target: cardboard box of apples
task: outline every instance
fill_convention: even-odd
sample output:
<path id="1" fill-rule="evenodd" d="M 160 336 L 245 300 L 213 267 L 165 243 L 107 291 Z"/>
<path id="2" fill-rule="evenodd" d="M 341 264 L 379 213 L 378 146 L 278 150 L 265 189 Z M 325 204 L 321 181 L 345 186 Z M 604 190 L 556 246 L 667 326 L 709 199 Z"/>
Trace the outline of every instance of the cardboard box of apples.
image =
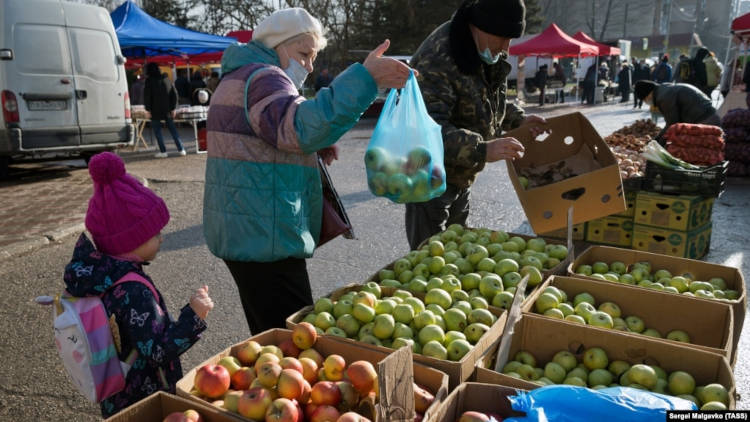
<path id="1" fill-rule="evenodd" d="M 693 401 L 699 408 L 711 403 L 707 408 L 735 409 L 735 383 L 728 360 L 723 356 L 677 343 L 669 343 L 640 335 L 636 335 L 614 330 L 600 330 L 577 324 L 571 324 L 533 314 L 524 314 L 515 326 L 512 337 L 502 350 L 486 355 L 482 366 L 478 366 L 474 381 L 496 384 L 531 390 L 541 386 L 553 384 L 565 384 L 591 387 L 595 389 L 618 385 L 649 390 L 655 392 L 676 396 Z M 496 356 L 508 356 L 501 363 L 502 373 L 494 372 Z"/>
<path id="2" fill-rule="evenodd" d="M 436 421 L 443 422 L 502 422 L 504 418 L 515 416 L 525 416 L 523 413 L 512 410 L 508 397 L 516 394 L 517 389 L 505 386 L 471 382 L 466 382 L 457 387 L 445 400 L 438 411 Z"/>
<path id="3" fill-rule="evenodd" d="M 577 277 L 587 277 L 604 281 L 617 282 L 634 286 L 639 289 L 644 288 L 677 294 L 697 301 L 719 301 L 731 305 L 733 311 L 732 352 L 731 363 L 737 360 L 737 347 L 745 317 L 747 305 L 747 297 L 743 275 L 737 268 L 700 261 L 639 251 L 602 246 L 595 246 L 589 248 L 575 259 L 568 269 L 568 273 Z"/>
<path id="4" fill-rule="evenodd" d="M 466 306 L 452 307 L 452 298 L 446 291 L 439 289 L 423 294 L 413 294 L 405 290 L 379 286 L 373 282 L 365 285 L 351 285 L 333 292 L 329 297 L 317 299 L 315 306 L 304 308 L 287 318 L 287 326 L 293 330 L 300 322 L 309 322 L 327 336 L 348 344 L 355 344 L 387 353 L 392 349 L 407 345 L 412 347 L 414 361 L 439 370 L 448 374 L 451 389 L 472 375 L 476 361 L 501 335 L 507 314 L 501 309 L 487 306 L 472 309 L 467 301 Z"/>
<path id="5" fill-rule="evenodd" d="M 319 335 L 309 323 L 298 324 L 295 330 L 273 329 L 252 337 L 221 352 L 189 371 L 177 384 L 178 395 L 205 404 L 209 404 L 238 419 L 272 422 L 328 421 L 347 422 L 378 420 L 376 409 L 383 393 L 378 379 L 389 374 L 379 374 L 374 368 L 390 354 L 383 351 L 369 349 L 353 344 L 347 344 Z M 429 420 L 441 401 L 447 394 L 448 378 L 444 373 L 421 365 L 413 364 L 413 395 L 405 399 L 413 400 L 417 420 Z M 386 396 L 392 393 L 385 390 Z"/>
<path id="6" fill-rule="evenodd" d="M 161 391 L 159 391 L 126 408 L 104 421 L 107 422 L 130 422 L 134 421 L 143 422 L 236 422 L 235 418 L 220 411 L 209 405 L 196 402 Z"/>
<path id="7" fill-rule="evenodd" d="M 552 276 L 536 291 L 522 307 L 522 311 L 598 328 L 619 330 L 633 334 L 639 334 L 670 341 L 687 343 L 696 348 L 731 357 L 733 321 L 731 307 L 727 304 L 714 301 L 694 301 L 686 297 L 655 291 L 645 291 L 625 285 L 574 277 Z"/>

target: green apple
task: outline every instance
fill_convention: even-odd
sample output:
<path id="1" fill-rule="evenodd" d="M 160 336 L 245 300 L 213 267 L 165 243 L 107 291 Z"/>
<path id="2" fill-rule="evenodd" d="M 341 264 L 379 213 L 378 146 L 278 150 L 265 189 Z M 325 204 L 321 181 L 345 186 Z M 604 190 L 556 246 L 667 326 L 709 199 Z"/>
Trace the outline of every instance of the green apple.
<path id="1" fill-rule="evenodd" d="M 567 377 L 575 377 L 579 378 L 583 380 L 587 380 L 589 372 L 589 370 L 584 366 L 577 366 L 568 372 Z"/>
<path id="2" fill-rule="evenodd" d="M 511 306 L 514 299 L 514 294 L 506 290 L 496 295 L 492 300 L 492 306 L 505 309 L 510 309 Z"/>
<path id="3" fill-rule="evenodd" d="M 468 293 L 464 290 L 458 289 L 459 290 L 455 290 L 450 293 L 454 304 L 459 301 L 468 301 L 470 298 Z"/>
<path id="4" fill-rule="evenodd" d="M 446 264 L 443 268 L 439 274 L 441 276 L 449 276 L 447 275 L 453 276 L 457 278 L 460 274 L 460 271 L 456 265 L 452 263 L 446 263 Z M 459 289 L 460 287 L 460 282 L 456 279 L 458 283 Z"/>
<path id="5" fill-rule="evenodd" d="M 432 257 L 428 266 L 429 269 L 432 274 L 439 274 L 445 266 L 446 265 L 445 260 L 442 256 L 434 256 L 436 257 Z"/>
<path id="6" fill-rule="evenodd" d="M 689 373 L 682 371 L 675 371 L 670 374 L 668 380 L 668 384 L 669 392 L 673 395 L 678 396 L 682 394 L 692 394 L 695 389 L 696 384 L 694 378 Z"/>
<path id="7" fill-rule="evenodd" d="M 444 341 L 445 332 L 441 327 L 435 324 L 430 324 L 420 329 L 418 333 L 418 340 L 424 349 L 425 344 L 430 341 L 437 341 L 442 344 Z"/>
<path id="8" fill-rule="evenodd" d="M 472 310 L 468 316 L 468 320 L 469 324 L 476 323 L 481 323 L 490 326 L 495 322 L 495 316 L 487 309 L 482 308 L 478 308 Z"/>
<path id="9" fill-rule="evenodd" d="M 402 283 L 396 280 L 387 279 L 382 281 L 380 283 L 382 287 L 388 287 L 399 288 L 403 286 Z"/>
<path id="10" fill-rule="evenodd" d="M 627 326 L 630 331 L 638 333 L 642 333 L 645 329 L 645 325 L 642 319 L 636 316 L 629 316 L 625 318 Z"/>
<path id="11" fill-rule="evenodd" d="M 414 297 L 404 298 L 404 304 L 411 305 L 415 313 L 415 315 L 425 310 L 425 306 L 423 302 L 418 298 Z"/>
<path id="12" fill-rule="evenodd" d="M 464 333 L 468 341 L 473 344 L 476 344 L 479 340 L 486 332 L 490 330 L 490 327 L 484 324 L 478 323 L 474 323 L 469 325 L 465 328 Z"/>
<path id="13" fill-rule="evenodd" d="M 600 262 L 596 262 L 592 265 L 592 269 L 593 273 L 596 273 L 603 274 L 609 271 L 609 267 L 607 263 L 599 261 Z"/>
<path id="14" fill-rule="evenodd" d="M 623 318 L 613 318 L 613 328 L 616 330 L 625 331 L 629 331 L 627 324 Z"/>
<path id="15" fill-rule="evenodd" d="M 564 303 L 567 299 L 567 294 L 563 291 L 553 286 L 547 286 L 543 291 L 543 293 L 550 293 L 557 297 L 559 303 Z"/>
<path id="16" fill-rule="evenodd" d="M 449 242 L 449 244 L 445 246 L 447 247 L 445 248 L 450 247 L 454 249 L 447 249 L 443 256 L 445 260 L 446 264 L 454 264 L 455 266 L 454 262 L 461 257 L 460 253 L 456 250 L 457 246 L 454 242 Z"/>
<path id="17" fill-rule="evenodd" d="M 336 325 L 336 319 L 328 312 L 321 312 L 317 314 L 317 316 L 314 325 L 324 331 L 329 328 Z M 373 312 L 374 314 L 374 309 Z"/>
<path id="18" fill-rule="evenodd" d="M 479 289 L 482 296 L 486 298 L 491 299 L 497 294 L 503 291 L 504 287 L 503 282 L 499 276 L 495 274 L 489 274 L 481 278 L 479 285 Z"/>
<path id="19" fill-rule="evenodd" d="M 414 277 L 420 276 L 426 279 L 430 276 L 430 273 L 429 268 L 426 264 L 419 262 L 421 263 L 417 263 L 411 271 L 412 271 L 413 278 Z"/>
<path id="20" fill-rule="evenodd" d="M 670 286 L 667 286 L 663 288 L 663 290 L 666 294 L 667 293 L 679 294 L 680 293 L 678 289 L 674 287 Z"/>
<path id="21" fill-rule="evenodd" d="M 481 296 L 477 296 L 470 298 L 469 302 L 471 305 L 473 310 L 474 309 L 487 309 L 489 308 L 489 304 L 487 300 L 483 297 Z"/>
<path id="22" fill-rule="evenodd" d="M 673 330 L 668 333 L 667 333 L 666 337 L 667 339 L 686 343 L 690 343 L 690 337 L 685 331 L 679 330 Z"/>
<path id="23" fill-rule="evenodd" d="M 379 280 L 382 281 L 388 279 L 395 279 L 396 275 L 394 271 L 389 269 L 383 269 L 378 272 L 378 274 Z"/>
<path id="24" fill-rule="evenodd" d="M 661 269 L 656 271 L 653 276 L 655 280 L 659 280 L 665 278 L 669 278 L 670 280 L 673 276 L 669 271 L 664 269 Z"/>
<path id="25" fill-rule="evenodd" d="M 356 337 L 360 329 L 360 324 L 358 320 L 354 316 L 350 314 L 344 314 L 339 317 L 336 322 L 336 326 L 341 329 L 345 332 L 347 337 Z"/>
<path id="26" fill-rule="evenodd" d="M 395 325 L 392 337 L 395 338 L 405 338 L 412 339 L 414 334 L 412 329 L 406 324 L 400 322 L 396 322 Z"/>
<path id="27" fill-rule="evenodd" d="M 396 260 L 393 265 L 393 270 L 396 276 L 407 270 L 411 270 L 412 266 L 411 262 L 407 259 L 405 258 L 401 258 L 397 260 Z"/>
<path id="28" fill-rule="evenodd" d="M 543 271 L 544 266 L 542 262 L 539 258 L 532 256 L 526 256 L 528 257 L 523 257 L 519 263 L 519 264 L 522 268 L 525 267 L 529 266 L 534 267 L 541 271 L 542 269 Z"/>
<path id="29" fill-rule="evenodd" d="M 375 309 L 376 315 L 385 314 L 391 314 L 397 305 L 397 303 L 390 299 L 385 299 L 383 300 L 379 300 L 376 305 L 374 309 Z"/>
<path id="30" fill-rule="evenodd" d="M 519 264 L 515 261 L 509 258 L 505 258 L 497 262 L 494 269 L 495 274 L 502 276 L 507 273 L 512 272 L 519 272 Z"/>
<path id="31" fill-rule="evenodd" d="M 647 328 L 640 334 L 647 336 L 657 338 L 662 338 L 661 332 L 660 334 L 658 330 L 651 328 Z"/>
<path id="32" fill-rule="evenodd" d="M 589 370 L 598 369 L 602 369 L 607 367 L 609 362 L 606 352 L 602 349 L 598 347 L 594 347 L 588 349 L 584 351 L 583 358 L 583 363 Z"/>
<path id="33" fill-rule="evenodd" d="M 578 315 L 568 315 L 564 317 L 564 320 L 575 323 L 577 323 L 585 325 L 586 321 L 582 316 Z"/>
<path id="34" fill-rule="evenodd" d="M 590 294 L 586 292 L 585 292 L 577 294 L 574 298 L 573 305 L 576 306 L 581 303 L 584 302 L 591 304 L 593 306 L 595 306 L 595 301 L 594 297 Z"/>
<path id="35" fill-rule="evenodd" d="M 557 308 L 559 304 L 559 299 L 551 293 L 544 293 L 539 296 L 535 302 L 535 309 L 537 312 L 542 314 L 549 309 Z"/>
<path id="36" fill-rule="evenodd" d="M 522 350 L 517 352 L 514 356 L 514 360 L 521 362 L 521 363 L 529 365 L 533 367 L 537 367 L 537 360 L 533 354 L 528 351 Z"/>
<path id="37" fill-rule="evenodd" d="M 526 245 L 527 249 L 533 250 L 539 252 L 544 252 L 546 244 L 545 240 L 537 237 L 538 238 L 534 238 L 527 240 Z"/>
<path id="38" fill-rule="evenodd" d="M 378 338 L 373 335 L 369 334 L 362 336 L 359 339 L 360 342 L 367 344 L 378 346 L 383 346 L 382 342 Z"/>
<path id="39" fill-rule="evenodd" d="M 467 325 L 467 315 L 461 310 L 456 308 L 452 308 L 447 310 L 443 316 L 446 325 L 446 329 L 450 330 L 463 332 Z"/>
<path id="40" fill-rule="evenodd" d="M 410 270 L 405 270 L 398 275 L 398 281 L 403 284 L 408 284 L 414 277 L 414 273 Z"/>
<path id="41" fill-rule="evenodd" d="M 443 256 L 445 252 L 445 247 L 442 241 L 438 240 L 434 240 L 429 242 L 428 247 L 429 252 L 431 256 Z"/>
<path id="42" fill-rule="evenodd" d="M 544 372 L 544 376 L 556 384 L 562 383 L 566 377 L 566 370 L 559 364 L 554 362 L 550 362 L 545 365 Z"/>
<path id="43" fill-rule="evenodd" d="M 440 342 L 435 340 L 432 340 L 427 342 L 422 345 L 422 355 L 427 356 L 437 359 L 445 360 L 448 359 L 448 352 L 446 348 Z"/>
<path id="44" fill-rule="evenodd" d="M 627 270 L 626 264 L 624 262 L 618 261 L 613 261 L 610 266 L 610 270 L 618 274 L 619 275 L 625 274 Z"/>
<path id="45" fill-rule="evenodd" d="M 568 376 L 563 382 L 564 385 L 571 385 L 581 387 L 585 387 L 587 386 L 586 382 L 582 379 L 578 377 L 574 377 Z"/>
<path id="46" fill-rule="evenodd" d="M 644 279 L 647 274 L 643 269 L 644 268 L 636 267 L 631 269 L 630 273 L 631 275 L 634 279 L 636 283 L 640 283 Z"/>
<path id="47" fill-rule="evenodd" d="M 695 296 L 700 298 L 711 299 L 715 299 L 715 297 L 712 292 L 710 292 L 706 290 L 696 290 L 698 291 L 694 292 Z"/>
<path id="48" fill-rule="evenodd" d="M 715 402 L 719 402 L 727 406 L 729 397 L 726 389 L 723 385 L 716 383 L 711 384 L 707 385 L 695 393 L 698 399 L 703 403 Z"/>
<path id="49" fill-rule="evenodd" d="M 522 277 L 529 275 L 528 284 L 529 287 L 534 287 L 538 285 L 543 281 L 543 277 L 541 272 L 538 268 L 531 266 L 525 266 L 521 269 L 520 273 Z"/>
<path id="50" fill-rule="evenodd" d="M 510 243 L 511 242 L 515 242 L 519 247 L 519 251 L 523 251 L 526 247 L 526 240 L 518 236 L 513 236 L 509 238 Z"/>
<path id="51" fill-rule="evenodd" d="M 591 316 L 596 310 L 593 305 L 587 302 L 582 302 L 575 306 L 575 311 L 576 315 L 578 315 L 582 317 L 588 322 Z"/>
<path id="52" fill-rule="evenodd" d="M 503 252 L 502 244 L 498 243 L 491 243 L 486 246 L 489 256 L 494 256 L 501 252 Z"/>
<path id="53" fill-rule="evenodd" d="M 542 315 L 557 319 L 564 320 L 565 316 L 561 310 L 556 308 L 551 308 L 546 310 Z"/>
<path id="54" fill-rule="evenodd" d="M 390 314 L 381 314 L 374 317 L 373 335 L 382 340 L 386 339 L 391 338 L 394 332 L 395 328 L 395 321 L 394 317 Z"/>
<path id="55" fill-rule="evenodd" d="M 520 376 L 521 374 L 522 379 L 529 381 L 533 380 L 538 379 L 537 374 L 533 366 L 526 364 L 522 364 L 516 371 Z"/>
<path id="56" fill-rule="evenodd" d="M 427 291 L 427 282 L 424 281 L 420 279 L 418 279 L 414 278 L 406 285 L 407 289 L 416 293 L 423 293 Z"/>
<path id="57" fill-rule="evenodd" d="M 695 292 L 699 290 L 704 290 L 708 292 L 712 291 L 713 287 L 710 283 L 701 281 L 695 281 L 689 284 L 689 291 L 693 293 L 697 293 Z"/>
<path id="58" fill-rule="evenodd" d="M 609 363 L 608 369 L 614 376 L 619 378 L 622 374 L 630 368 L 630 363 L 620 360 L 616 360 Z"/>
<path id="59" fill-rule="evenodd" d="M 737 300 L 739 297 L 739 292 L 736 290 L 726 289 L 728 290 L 724 290 L 725 296 L 726 299 L 731 300 Z"/>
<path id="60" fill-rule="evenodd" d="M 568 303 L 560 303 L 557 307 L 563 314 L 564 316 L 573 315 L 575 314 L 575 311 L 573 307 Z"/>
<path id="61" fill-rule="evenodd" d="M 460 310 L 466 315 L 468 315 L 471 311 L 473 309 L 469 301 L 458 301 L 453 304 L 452 308 L 455 308 Z"/>
<path id="62" fill-rule="evenodd" d="M 608 386 L 613 380 L 613 375 L 606 369 L 594 369 L 589 373 L 588 378 L 588 385 L 593 387 L 599 385 Z"/>
<path id="63" fill-rule="evenodd" d="M 575 273 L 581 275 L 589 276 L 592 275 L 593 271 L 591 265 L 589 265 L 583 264 L 585 265 L 580 265 L 576 268 Z"/>
<path id="64" fill-rule="evenodd" d="M 521 281 L 522 277 L 518 272 L 508 272 L 503 275 L 503 285 L 505 289 L 517 286 L 520 281 Z"/>
<path id="65" fill-rule="evenodd" d="M 307 322 L 313 325 L 315 325 L 315 321 L 317 317 L 317 314 L 315 313 L 309 313 L 303 318 L 302 322 Z"/>
<path id="66" fill-rule="evenodd" d="M 489 257 L 489 253 L 485 247 L 481 245 L 475 244 L 469 251 L 467 258 L 470 263 L 475 266 L 482 260 Z"/>
<path id="67" fill-rule="evenodd" d="M 720 402 L 716 401 L 712 401 L 706 403 L 700 407 L 701 412 L 702 411 L 710 411 L 723 410 L 727 410 L 727 406 L 724 404 Z"/>
<path id="68" fill-rule="evenodd" d="M 628 377 L 631 382 L 636 383 L 649 389 L 655 386 L 658 378 L 656 373 L 653 368 L 647 365 L 643 364 L 635 364 L 627 371 Z"/>
<path id="69" fill-rule="evenodd" d="M 605 280 L 612 282 L 619 282 L 619 275 L 618 275 L 614 273 L 606 273 L 601 276 L 603 276 Z"/>
<path id="70" fill-rule="evenodd" d="M 443 308 L 439 305 L 433 303 L 426 305 L 426 310 L 428 310 L 432 312 L 435 316 L 441 316 L 445 313 L 445 309 Z"/>
<path id="71" fill-rule="evenodd" d="M 405 299 L 409 297 L 413 297 L 412 293 L 407 290 L 402 289 L 398 289 L 393 293 L 393 297 L 397 297 L 403 299 Z"/>
<path id="72" fill-rule="evenodd" d="M 496 263 L 492 258 L 487 257 L 480 260 L 476 265 L 477 270 L 490 272 L 494 270 Z"/>
<path id="73" fill-rule="evenodd" d="M 448 343 L 447 350 L 447 355 L 449 360 L 454 361 L 460 361 L 466 354 L 470 352 L 473 346 L 465 339 L 457 339 Z"/>
<path id="74" fill-rule="evenodd" d="M 727 284 L 726 282 L 723 278 L 719 277 L 715 277 L 708 280 L 709 283 L 713 286 L 714 290 L 721 290 L 723 291 L 727 289 Z"/>
<path id="75" fill-rule="evenodd" d="M 412 353 L 420 353 L 422 348 L 418 349 L 414 346 L 418 345 L 413 339 L 409 338 L 398 337 L 393 339 L 391 347 L 397 350 L 401 348 L 406 346 L 412 348 Z"/>
<path id="76" fill-rule="evenodd" d="M 616 304 L 612 302 L 605 302 L 600 304 L 598 310 L 607 313 L 613 318 L 619 318 L 621 315 L 621 311 L 620 307 Z"/>
<path id="77" fill-rule="evenodd" d="M 472 273 L 474 272 L 462 275 L 460 279 L 462 285 L 462 289 L 468 291 L 472 289 L 479 288 L 480 283 L 482 278 L 478 273 Z"/>
<path id="78" fill-rule="evenodd" d="M 351 314 L 353 306 L 352 301 L 344 299 L 339 299 L 333 306 L 332 312 L 335 318 L 337 319 L 346 314 Z"/>
<path id="79" fill-rule="evenodd" d="M 434 289 L 430 290 L 426 293 L 424 302 L 428 305 L 433 304 L 439 305 L 442 309 L 448 309 L 452 304 L 452 299 L 450 294 L 444 290 L 440 289 Z"/>
<path id="80" fill-rule="evenodd" d="M 677 277 L 668 278 L 668 285 L 677 289 L 680 294 L 689 290 L 689 284 L 687 279 L 678 275 Z"/>
<path id="81" fill-rule="evenodd" d="M 558 244 L 554 244 L 550 250 L 548 251 L 548 255 L 552 258 L 557 259 L 561 261 L 567 258 L 569 252 L 567 247 L 563 245 Z"/>
<path id="82" fill-rule="evenodd" d="M 357 335 L 357 336 L 360 340 L 365 336 L 369 335 L 373 336 L 373 330 L 374 324 L 375 323 L 372 322 L 362 325 Z"/>
<path id="83" fill-rule="evenodd" d="M 448 345 L 452 342 L 459 339 L 464 340 L 466 340 L 466 336 L 462 332 L 458 331 L 448 331 L 445 333 L 444 344 Z"/>
<path id="84" fill-rule="evenodd" d="M 669 394 L 668 391 L 668 382 L 665 380 L 661 379 L 657 379 L 655 386 L 650 390 L 655 393 L 665 394 Z"/>
<path id="85" fill-rule="evenodd" d="M 506 241 L 501 243 L 502 247 L 503 247 L 503 251 L 510 252 L 518 252 L 522 250 L 518 243 L 510 241 Z"/>
<path id="86" fill-rule="evenodd" d="M 425 310 L 420 312 L 415 315 L 413 320 L 417 329 L 420 330 L 428 325 L 436 324 L 437 320 L 435 316 L 430 310 Z"/>
<path id="87" fill-rule="evenodd" d="M 332 326 L 325 330 L 325 334 L 331 335 L 344 338 L 347 338 L 347 333 L 343 330 L 342 329 L 335 326 Z"/>
<path id="88" fill-rule="evenodd" d="M 634 283 L 635 285 L 635 280 L 631 274 L 624 274 L 620 275 L 619 280 L 620 283 L 633 285 Z"/>
<path id="89" fill-rule="evenodd" d="M 333 309 L 333 303 L 331 299 L 326 297 L 324 297 L 317 300 L 314 305 L 314 312 L 317 313 L 326 312 L 331 313 Z"/>
<path id="90" fill-rule="evenodd" d="M 600 311 L 596 311 L 592 313 L 587 321 L 591 326 L 606 328 L 610 329 L 614 327 L 614 323 L 612 317 L 608 314 L 604 312 Z"/>
<path id="91" fill-rule="evenodd" d="M 595 279 L 604 281 L 608 281 L 603 274 L 597 273 L 593 273 L 590 277 Z"/>
<path id="92" fill-rule="evenodd" d="M 700 403 L 699 401 L 694 395 L 690 394 L 680 394 L 682 395 L 677 395 L 677 397 L 693 402 L 699 409 L 700 407 Z"/>
<path id="93" fill-rule="evenodd" d="M 509 372 L 516 372 L 518 368 L 522 365 L 522 363 L 514 360 L 513 361 L 509 361 L 502 369 L 502 373 L 506 374 Z"/>
<path id="94" fill-rule="evenodd" d="M 666 371 L 664 371 L 661 367 L 654 365 L 648 365 L 654 370 L 657 375 L 657 378 L 666 380 L 668 379 Z"/>
<path id="95" fill-rule="evenodd" d="M 428 292 L 432 290 L 441 289 L 445 281 L 441 278 L 437 277 L 433 277 L 429 279 L 426 286 L 425 287 L 426 291 Z"/>
<path id="96" fill-rule="evenodd" d="M 352 315 L 360 322 L 365 324 L 370 322 L 374 319 L 376 314 L 375 309 L 362 303 L 358 303 L 353 306 L 352 311 Z"/>
<path id="97" fill-rule="evenodd" d="M 377 299 L 380 299 L 382 295 L 381 287 L 378 284 L 374 282 L 367 282 L 361 289 L 361 291 L 364 291 L 372 293 Z"/>
<path id="98" fill-rule="evenodd" d="M 563 367 L 565 371 L 569 371 L 573 369 L 577 366 L 577 361 L 576 357 L 572 353 L 568 351 L 563 350 L 556 353 L 553 357 L 553 362 L 554 362 Z"/>

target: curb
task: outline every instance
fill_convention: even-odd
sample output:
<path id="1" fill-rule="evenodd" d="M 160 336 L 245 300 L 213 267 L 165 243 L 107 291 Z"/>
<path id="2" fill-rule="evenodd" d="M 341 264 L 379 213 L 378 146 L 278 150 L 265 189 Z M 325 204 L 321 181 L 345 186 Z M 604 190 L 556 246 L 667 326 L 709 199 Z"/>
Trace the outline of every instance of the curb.
<path id="1" fill-rule="evenodd" d="M 37 236 L 32 238 L 17 242 L 0 249 L 0 260 L 10 259 L 20 255 L 29 253 L 37 250 L 52 243 L 60 241 L 65 238 L 85 231 L 85 223 L 79 223 L 64 227 L 58 228 L 54 230 Z M 134 177 L 146 187 L 148 187 L 148 180 L 142 176 L 132 175 Z"/>

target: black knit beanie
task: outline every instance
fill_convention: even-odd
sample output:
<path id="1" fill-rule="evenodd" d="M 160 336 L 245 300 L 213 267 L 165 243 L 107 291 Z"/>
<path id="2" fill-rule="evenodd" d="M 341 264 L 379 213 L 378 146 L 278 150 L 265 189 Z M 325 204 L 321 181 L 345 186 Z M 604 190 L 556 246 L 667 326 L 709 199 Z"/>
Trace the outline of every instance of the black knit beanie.
<path id="1" fill-rule="evenodd" d="M 524 0 L 474 0 L 471 9 L 471 23 L 482 31 L 499 37 L 516 38 L 520 37 L 523 33 L 525 28 L 525 7 Z"/>
<path id="2" fill-rule="evenodd" d="M 648 96 L 656 87 L 658 85 L 656 82 L 648 80 L 641 80 L 637 81 L 634 87 L 634 91 L 637 98 L 641 100 Z"/>

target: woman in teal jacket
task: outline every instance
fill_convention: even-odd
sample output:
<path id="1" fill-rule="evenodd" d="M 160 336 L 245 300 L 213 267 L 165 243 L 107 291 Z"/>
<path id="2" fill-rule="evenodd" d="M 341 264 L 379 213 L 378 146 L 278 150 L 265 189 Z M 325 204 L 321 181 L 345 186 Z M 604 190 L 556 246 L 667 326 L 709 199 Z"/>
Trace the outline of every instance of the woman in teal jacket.
<path id="1" fill-rule="evenodd" d="M 363 64 L 354 63 L 309 101 L 297 92 L 312 69 L 316 56 L 326 43 L 320 22 L 300 7 L 276 11 L 257 26 L 250 44 L 227 48 L 222 57 L 222 79 L 213 96 L 207 122 L 208 152 L 204 201 L 204 232 L 210 252 L 225 261 L 237 285 L 250 330 L 255 334 L 270 328 L 283 327 L 287 316 L 313 302 L 305 260 L 312 256 L 319 238 L 322 214 L 322 192 L 317 157 L 319 153 L 329 165 L 337 156 L 336 141 L 351 128 L 376 97 L 378 87 L 402 88 L 411 69 L 396 60 L 381 57 L 390 44 L 387 40 L 368 55 Z"/>

